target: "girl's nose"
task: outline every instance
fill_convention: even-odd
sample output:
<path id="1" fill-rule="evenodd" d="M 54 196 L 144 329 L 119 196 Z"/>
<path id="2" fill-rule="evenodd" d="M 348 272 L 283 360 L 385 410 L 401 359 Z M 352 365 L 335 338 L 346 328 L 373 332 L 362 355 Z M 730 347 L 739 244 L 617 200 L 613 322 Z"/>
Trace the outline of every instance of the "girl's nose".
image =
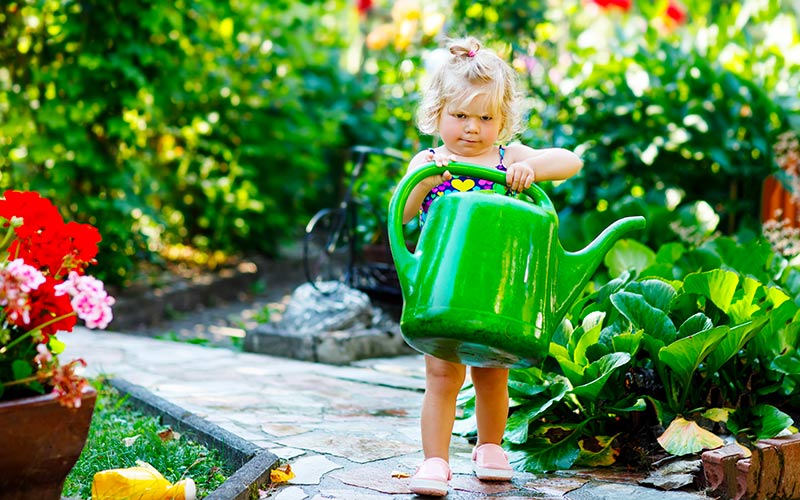
<path id="1" fill-rule="evenodd" d="M 479 126 L 477 120 L 473 119 L 468 119 L 466 122 L 465 129 L 468 131 L 474 132 L 479 130 Z"/>

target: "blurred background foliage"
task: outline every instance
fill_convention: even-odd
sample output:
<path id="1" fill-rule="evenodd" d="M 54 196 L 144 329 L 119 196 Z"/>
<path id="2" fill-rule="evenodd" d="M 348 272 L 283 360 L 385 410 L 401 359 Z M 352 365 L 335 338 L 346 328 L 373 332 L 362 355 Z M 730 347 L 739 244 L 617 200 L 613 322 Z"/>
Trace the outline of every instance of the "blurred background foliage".
<path id="1" fill-rule="evenodd" d="M 787 0 L 654 1 L 414 0 L 234 1 L 192 0 L 23 0 L 2 3 L 0 22 L 0 189 L 34 189 L 53 199 L 73 219 L 98 225 L 103 238 L 97 273 L 113 284 L 129 283 L 142 262 L 160 263 L 176 248 L 188 248 L 197 262 L 214 262 L 213 255 L 276 254 L 283 242 L 293 240 L 314 210 L 334 204 L 341 193 L 348 148 L 359 143 L 413 152 L 437 139 L 418 135 L 414 125 L 414 110 L 427 72 L 441 59 L 446 37 L 475 34 L 518 68 L 529 97 L 529 129 L 521 139 L 534 147 L 561 146 L 577 150 L 587 162 L 583 172 L 571 181 L 547 187 L 560 211 L 562 240 L 569 250 L 582 246 L 612 219 L 629 214 L 644 214 L 651 224 L 637 239 L 654 247 L 675 240 L 700 242 L 715 234 L 759 234 L 762 184 L 769 175 L 787 176 L 774 149 L 779 138 L 800 131 L 800 45 L 797 7 Z M 379 168 L 366 170 L 378 186 L 386 180 Z"/>

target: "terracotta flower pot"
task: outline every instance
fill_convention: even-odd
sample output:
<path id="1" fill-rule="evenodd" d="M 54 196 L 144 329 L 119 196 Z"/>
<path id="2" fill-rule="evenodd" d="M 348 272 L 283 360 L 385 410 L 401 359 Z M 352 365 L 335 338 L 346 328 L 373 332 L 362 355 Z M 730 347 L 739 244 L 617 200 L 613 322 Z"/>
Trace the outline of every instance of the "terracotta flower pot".
<path id="1" fill-rule="evenodd" d="M 97 395 L 96 389 L 89 388 L 84 391 L 81 407 L 73 409 L 60 405 L 52 394 L 0 402 L 0 500 L 60 500 L 65 479 L 77 461 L 85 445 Z"/>
<path id="2" fill-rule="evenodd" d="M 768 176 L 763 184 L 762 205 L 762 222 L 773 220 L 780 222 L 785 220 L 787 225 L 791 227 L 796 227 L 800 226 L 800 203 L 794 198 L 790 192 L 786 190 L 778 179 L 773 176 Z"/>

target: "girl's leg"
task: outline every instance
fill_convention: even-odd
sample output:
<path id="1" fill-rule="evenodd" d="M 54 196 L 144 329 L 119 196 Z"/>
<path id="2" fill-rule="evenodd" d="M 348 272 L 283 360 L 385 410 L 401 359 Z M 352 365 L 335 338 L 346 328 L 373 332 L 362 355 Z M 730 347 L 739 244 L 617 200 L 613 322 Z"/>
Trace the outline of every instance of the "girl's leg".
<path id="1" fill-rule="evenodd" d="M 508 414 L 508 370 L 497 368 L 482 368 L 474 367 L 470 370 L 476 396 L 476 406 L 475 411 L 478 430 L 478 442 L 472 452 L 473 468 L 478 479 L 493 481 L 510 481 L 513 476 L 513 471 L 509 463 L 507 455 L 500 446 L 504 432 Z"/>
<path id="2" fill-rule="evenodd" d="M 471 378 L 475 389 L 476 399 L 476 406 L 475 410 L 478 430 L 478 441 L 477 446 L 487 443 L 500 444 L 502 440 L 508 415 L 508 369 L 502 368 L 491 368 L 471 367 Z"/>
<path id="3" fill-rule="evenodd" d="M 426 375 L 426 388 L 421 411 L 421 435 L 424 455 L 426 459 L 438 456 L 448 462 L 450 441 L 455 418 L 456 404 L 456 399 L 465 379 L 466 370 L 464 365 L 425 355 Z"/>

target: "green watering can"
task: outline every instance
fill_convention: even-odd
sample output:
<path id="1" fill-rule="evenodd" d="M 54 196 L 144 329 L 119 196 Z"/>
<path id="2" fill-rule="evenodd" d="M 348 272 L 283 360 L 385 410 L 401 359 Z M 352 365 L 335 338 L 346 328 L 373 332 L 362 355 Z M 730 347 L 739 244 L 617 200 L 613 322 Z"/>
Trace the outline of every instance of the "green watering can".
<path id="1" fill-rule="evenodd" d="M 431 163 L 404 177 L 395 190 L 389 206 L 389 240 L 404 299 L 400 329 L 407 343 L 419 351 L 440 358 L 473 366 L 518 368 L 537 365 L 547 355 L 551 336 L 610 248 L 625 232 L 646 227 L 642 216 L 629 217 L 616 221 L 584 249 L 573 253 L 565 251 L 557 238 L 558 220 L 553 203 L 536 184 L 523 191 L 533 202 L 505 196 L 491 191 L 472 191 L 448 194 L 431 205 L 414 253 L 406 247 L 402 225 L 404 207 L 413 187 L 426 177 L 443 173 L 444 169 Z M 495 169 L 463 163 L 451 163 L 445 168 L 455 175 L 464 175 L 505 185 L 506 173 Z"/>

